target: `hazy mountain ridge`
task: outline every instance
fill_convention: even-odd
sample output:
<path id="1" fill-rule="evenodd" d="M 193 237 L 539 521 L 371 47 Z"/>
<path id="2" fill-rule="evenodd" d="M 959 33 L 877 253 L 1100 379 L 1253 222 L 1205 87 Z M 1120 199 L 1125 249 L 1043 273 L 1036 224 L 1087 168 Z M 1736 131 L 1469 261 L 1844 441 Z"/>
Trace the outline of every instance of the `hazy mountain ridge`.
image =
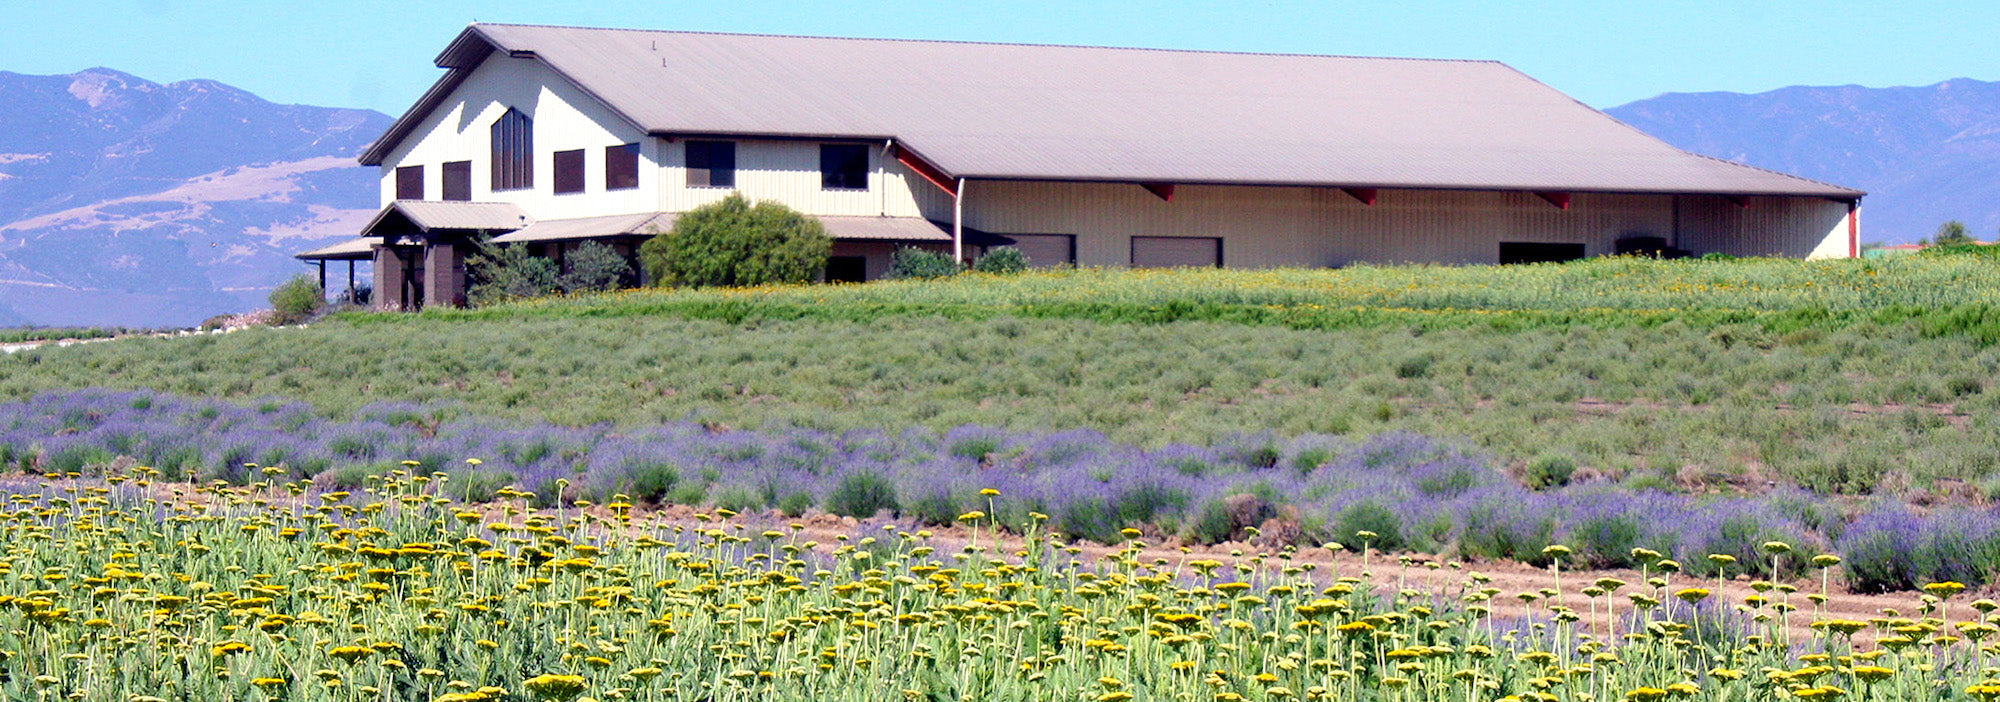
<path id="1" fill-rule="evenodd" d="M 217 314 L 256 308 L 274 284 L 304 269 L 290 254 L 352 235 L 376 206 L 376 171 L 354 165 L 353 156 L 387 128 L 389 117 L 372 111 L 274 104 L 241 90 L 206 79 L 160 84 L 101 67 L 63 76 L 0 75 L 0 163 L 0 324 L 190 325 Z"/>
<path id="2" fill-rule="evenodd" d="M 1938 224 L 1953 218 L 1967 222 L 1976 237 L 1990 241 L 2000 237 L 2000 82 L 1956 79 L 1928 86 L 1879 88 L 1856 86 L 1790 87 L 1763 93 L 1671 93 L 1605 110 L 1611 115 L 1683 149 L 1870 191 L 1863 203 L 1863 238 L 1870 241 L 1911 241 L 1932 235 Z"/>

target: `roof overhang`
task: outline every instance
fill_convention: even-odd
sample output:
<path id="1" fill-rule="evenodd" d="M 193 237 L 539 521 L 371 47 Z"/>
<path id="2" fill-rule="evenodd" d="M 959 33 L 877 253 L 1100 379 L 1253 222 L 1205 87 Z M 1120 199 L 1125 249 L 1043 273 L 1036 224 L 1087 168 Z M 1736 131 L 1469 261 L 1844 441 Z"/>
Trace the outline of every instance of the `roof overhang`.
<path id="1" fill-rule="evenodd" d="M 374 247 L 381 242 L 369 237 L 359 237 L 345 241 L 293 255 L 298 259 L 308 261 L 343 260 L 372 260 Z"/>
<path id="2" fill-rule="evenodd" d="M 670 230 L 679 214 L 654 212 L 634 214 L 565 219 L 539 220 L 524 228 L 492 238 L 491 243 L 530 243 L 630 237 L 650 237 Z"/>
<path id="3" fill-rule="evenodd" d="M 513 231 L 529 225 L 534 221 L 513 203 L 489 202 L 433 201 L 397 200 L 384 207 L 361 230 L 361 237 L 381 238 L 411 233 L 428 234 L 434 231 Z"/>

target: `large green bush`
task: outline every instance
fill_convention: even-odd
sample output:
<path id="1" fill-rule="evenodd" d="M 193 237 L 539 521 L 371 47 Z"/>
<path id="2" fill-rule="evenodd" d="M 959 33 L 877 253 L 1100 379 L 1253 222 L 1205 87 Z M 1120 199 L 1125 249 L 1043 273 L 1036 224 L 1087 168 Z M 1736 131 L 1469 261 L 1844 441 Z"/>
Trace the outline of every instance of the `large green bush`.
<path id="1" fill-rule="evenodd" d="M 949 254 L 911 247 L 905 247 L 897 250 L 893 255 L 890 277 L 901 279 L 927 279 L 944 278 L 958 274 L 962 270 Z"/>
<path id="2" fill-rule="evenodd" d="M 269 300 L 275 313 L 273 323 L 283 325 L 304 322 L 325 307 L 324 292 L 309 275 L 300 274 L 283 283 L 271 293 Z"/>
<path id="3" fill-rule="evenodd" d="M 1031 262 L 1028 256 L 1015 247 L 1003 246 L 991 250 L 977 260 L 973 267 L 975 271 L 996 274 L 1013 274 L 1022 272 L 1028 269 Z"/>
<path id="4" fill-rule="evenodd" d="M 781 204 L 767 201 L 752 205 L 738 194 L 680 215 L 672 230 L 648 240 L 641 248 L 641 259 L 656 285 L 695 286 L 752 286 L 777 283 L 805 283 L 819 278 L 831 250 L 831 241 L 818 221 Z"/>
<path id="5" fill-rule="evenodd" d="M 559 289 L 559 268 L 552 259 L 531 255 L 526 246 L 482 244 L 478 253 L 466 260 L 470 279 L 469 301 L 476 306 L 516 299 L 536 297 L 550 294 Z"/>

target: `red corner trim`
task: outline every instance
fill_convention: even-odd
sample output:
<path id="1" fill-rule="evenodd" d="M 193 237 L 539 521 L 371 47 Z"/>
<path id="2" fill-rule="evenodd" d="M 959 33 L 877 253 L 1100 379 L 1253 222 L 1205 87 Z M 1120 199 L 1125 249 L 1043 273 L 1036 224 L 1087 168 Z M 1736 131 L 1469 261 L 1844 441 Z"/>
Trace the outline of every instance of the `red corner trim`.
<path id="1" fill-rule="evenodd" d="M 1571 203 L 1571 197 L 1570 193 L 1564 192 L 1535 192 L 1534 194 L 1559 209 L 1566 210 L 1570 209 Z"/>
<path id="2" fill-rule="evenodd" d="M 1171 202 L 1174 196 L 1176 188 L 1176 184 L 1166 183 L 1141 183 L 1142 187 L 1164 201 Z"/>
<path id="3" fill-rule="evenodd" d="M 932 184 L 954 197 L 958 196 L 956 180 L 947 175 L 940 169 L 915 154 L 898 145 L 895 149 L 895 156 L 896 160 Z"/>
<path id="4" fill-rule="evenodd" d="M 1355 199 L 1365 205 L 1372 206 L 1377 203 L 1378 195 L 1378 188 L 1342 188 L 1342 191 Z"/>

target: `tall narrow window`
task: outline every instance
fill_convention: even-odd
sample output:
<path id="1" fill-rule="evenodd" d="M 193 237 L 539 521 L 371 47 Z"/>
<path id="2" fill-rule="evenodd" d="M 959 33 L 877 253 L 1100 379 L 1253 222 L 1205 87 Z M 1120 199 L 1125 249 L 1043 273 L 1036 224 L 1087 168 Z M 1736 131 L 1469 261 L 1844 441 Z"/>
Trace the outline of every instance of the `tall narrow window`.
<path id="1" fill-rule="evenodd" d="M 528 189 L 533 187 L 533 154 L 532 119 L 517 109 L 511 108 L 493 124 L 491 131 L 492 153 L 492 189 L 496 191 Z"/>
<path id="2" fill-rule="evenodd" d="M 725 141 L 689 141 L 685 143 L 686 155 L 687 186 L 692 187 L 735 187 L 735 142 Z"/>
<path id="3" fill-rule="evenodd" d="M 822 183 L 824 189 L 868 189 L 868 146 L 860 144 L 821 144 L 821 161 Z"/>
<path id="4" fill-rule="evenodd" d="M 585 150 L 579 149 L 555 152 L 552 159 L 553 179 L 553 189 L 556 194 L 565 194 L 582 193 L 585 189 Z"/>
<path id="5" fill-rule="evenodd" d="M 634 143 L 605 147 L 605 181 L 607 190 L 633 189 L 638 187 L 638 176 L 639 144 Z"/>
<path id="6" fill-rule="evenodd" d="M 442 199 L 448 201 L 468 201 L 472 200 L 471 173 L 471 161 L 445 162 L 442 167 Z"/>
<path id="7" fill-rule="evenodd" d="M 395 169 L 396 189 L 396 200 L 422 200 L 424 196 L 423 166 L 419 165 L 399 167 Z"/>

